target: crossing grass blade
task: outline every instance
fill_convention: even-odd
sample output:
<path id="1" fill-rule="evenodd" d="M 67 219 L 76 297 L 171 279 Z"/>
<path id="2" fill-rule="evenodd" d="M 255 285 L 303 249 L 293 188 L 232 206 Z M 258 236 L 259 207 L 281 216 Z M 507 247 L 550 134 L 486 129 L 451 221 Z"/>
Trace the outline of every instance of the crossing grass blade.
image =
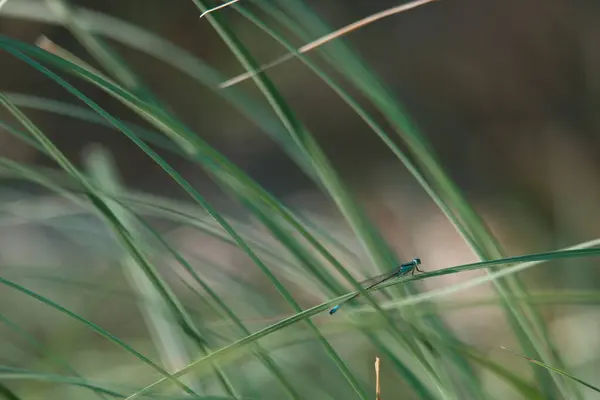
<path id="1" fill-rule="evenodd" d="M 507 348 L 502 346 L 501 348 L 534 364 L 546 369 L 559 375 L 570 379 L 596 392 L 600 393 L 600 388 L 584 381 L 566 372 L 550 366 L 537 360 L 531 358 L 513 351 Z"/>

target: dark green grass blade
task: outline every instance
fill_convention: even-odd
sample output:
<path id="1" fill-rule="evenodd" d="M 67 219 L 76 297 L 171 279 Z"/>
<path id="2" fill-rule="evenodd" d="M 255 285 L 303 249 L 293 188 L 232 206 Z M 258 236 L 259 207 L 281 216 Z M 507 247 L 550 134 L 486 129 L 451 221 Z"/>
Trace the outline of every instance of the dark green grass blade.
<path id="1" fill-rule="evenodd" d="M 3 399 L 8 400 L 21 400 L 23 399 L 16 394 L 9 388 L 4 383 L 0 382 L 0 395 Z"/>

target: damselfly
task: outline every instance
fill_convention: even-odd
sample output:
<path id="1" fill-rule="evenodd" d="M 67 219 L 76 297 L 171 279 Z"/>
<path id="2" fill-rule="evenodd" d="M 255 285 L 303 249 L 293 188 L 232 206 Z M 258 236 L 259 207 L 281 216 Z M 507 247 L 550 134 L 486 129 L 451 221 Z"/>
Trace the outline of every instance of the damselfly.
<path id="1" fill-rule="evenodd" d="M 401 265 L 397 267 L 392 271 L 373 278 L 367 279 L 366 281 L 360 282 L 362 286 L 371 282 L 375 282 L 363 288 L 365 291 L 377 286 L 388 280 L 393 279 L 407 274 L 410 272 L 412 276 L 416 271 L 423 272 L 417 266 L 421 264 L 421 260 L 419 258 L 415 258 L 409 262 Z M 360 293 L 358 293 L 353 296 L 347 299 L 343 302 L 337 305 L 330 310 L 328 314 L 332 315 L 340 309 L 342 305 L 343 305 L 349 301 L 354 299 L 360 295 Z"/>

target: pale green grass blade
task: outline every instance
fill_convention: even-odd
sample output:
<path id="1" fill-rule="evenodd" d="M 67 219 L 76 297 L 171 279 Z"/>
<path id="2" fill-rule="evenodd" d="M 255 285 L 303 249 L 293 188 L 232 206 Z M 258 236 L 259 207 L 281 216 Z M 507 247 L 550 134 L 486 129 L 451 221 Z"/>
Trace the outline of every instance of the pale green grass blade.
<path id="1" fill-rule="evenodd" d="M 211 351 L 205 339 L 196 325 L 176 296 L 169 288 L 167 283 L 161 277 L 157 269 L 149 262 L 141 264 L 133 258 L 127 258 L 121 262 L 126 274 L 130 277 L 131 286 L 138 291 L 138 296 L 146 299 L 148 303 L 157 303 L 143 309 L 154 333 L 154 337 L 171 369 L 176 369 L 187 362 L 191 361 L 191 356 L 184 347 L 183 333 L 189 335 L 204 355 Z M 96 149 L 87 156 L 91 177 L 96 181 L 99 188 L 111 193 L 117 193 L 122 191 L 115 168 L 106 152 L 100 149 Z M 138 229 L 131 214 L 119 204 L 108 199 L 103 199 L 106 205 L 112 209 L 114 213 L 136 241 L 144 243 L 144 238 L 137 234 Z M 233 397 L 239 397 L 226 374 L 215 364 L 215 372 L 226 393 Z M 156 312 L 156 308 L 164 301 L 174 310 L 173 315 L 168 316 L 163 313 Z M 202 389 L 192 381 L 187 383 L 198 392 Z M 184 331 L 179 331 L 175 327 L 178 323 Z M 125 250 L 129 247 L 125 244 Z"/>
<path id="2" fill-rule="evenodd" d="M 224 320 L 230 319 L 241 333 L 246 336 L 252 334 L 245 326 L 241 320 L 211 288 L 196 272 L 184 256 L 177 251 L 157 232 L 146 222 L 139 217 L 138 220 L 142 225 L 192 277 L 197 284 L 207 293 L 209 301 L 214 309 L 219 312 Z M 256 349 L 256 356 L 283 386 L 290 398 L 294 399 L 298 399 L 302 398 L 270 356 L 257 344 Z M 200 297 L 205 297 L 201 295 L 196 291 Z"/>

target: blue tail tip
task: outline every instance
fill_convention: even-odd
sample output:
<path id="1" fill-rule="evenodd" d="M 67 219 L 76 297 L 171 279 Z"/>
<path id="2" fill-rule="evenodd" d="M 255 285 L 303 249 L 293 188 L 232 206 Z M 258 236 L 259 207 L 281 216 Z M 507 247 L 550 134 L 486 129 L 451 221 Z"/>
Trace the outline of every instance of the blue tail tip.
<path id="1" fill-rule="evenodd" d="M 332 315 L 340 308 L 339 304 L 338 306 L 333 307 L 329 312 L 330 315 Z"/>

